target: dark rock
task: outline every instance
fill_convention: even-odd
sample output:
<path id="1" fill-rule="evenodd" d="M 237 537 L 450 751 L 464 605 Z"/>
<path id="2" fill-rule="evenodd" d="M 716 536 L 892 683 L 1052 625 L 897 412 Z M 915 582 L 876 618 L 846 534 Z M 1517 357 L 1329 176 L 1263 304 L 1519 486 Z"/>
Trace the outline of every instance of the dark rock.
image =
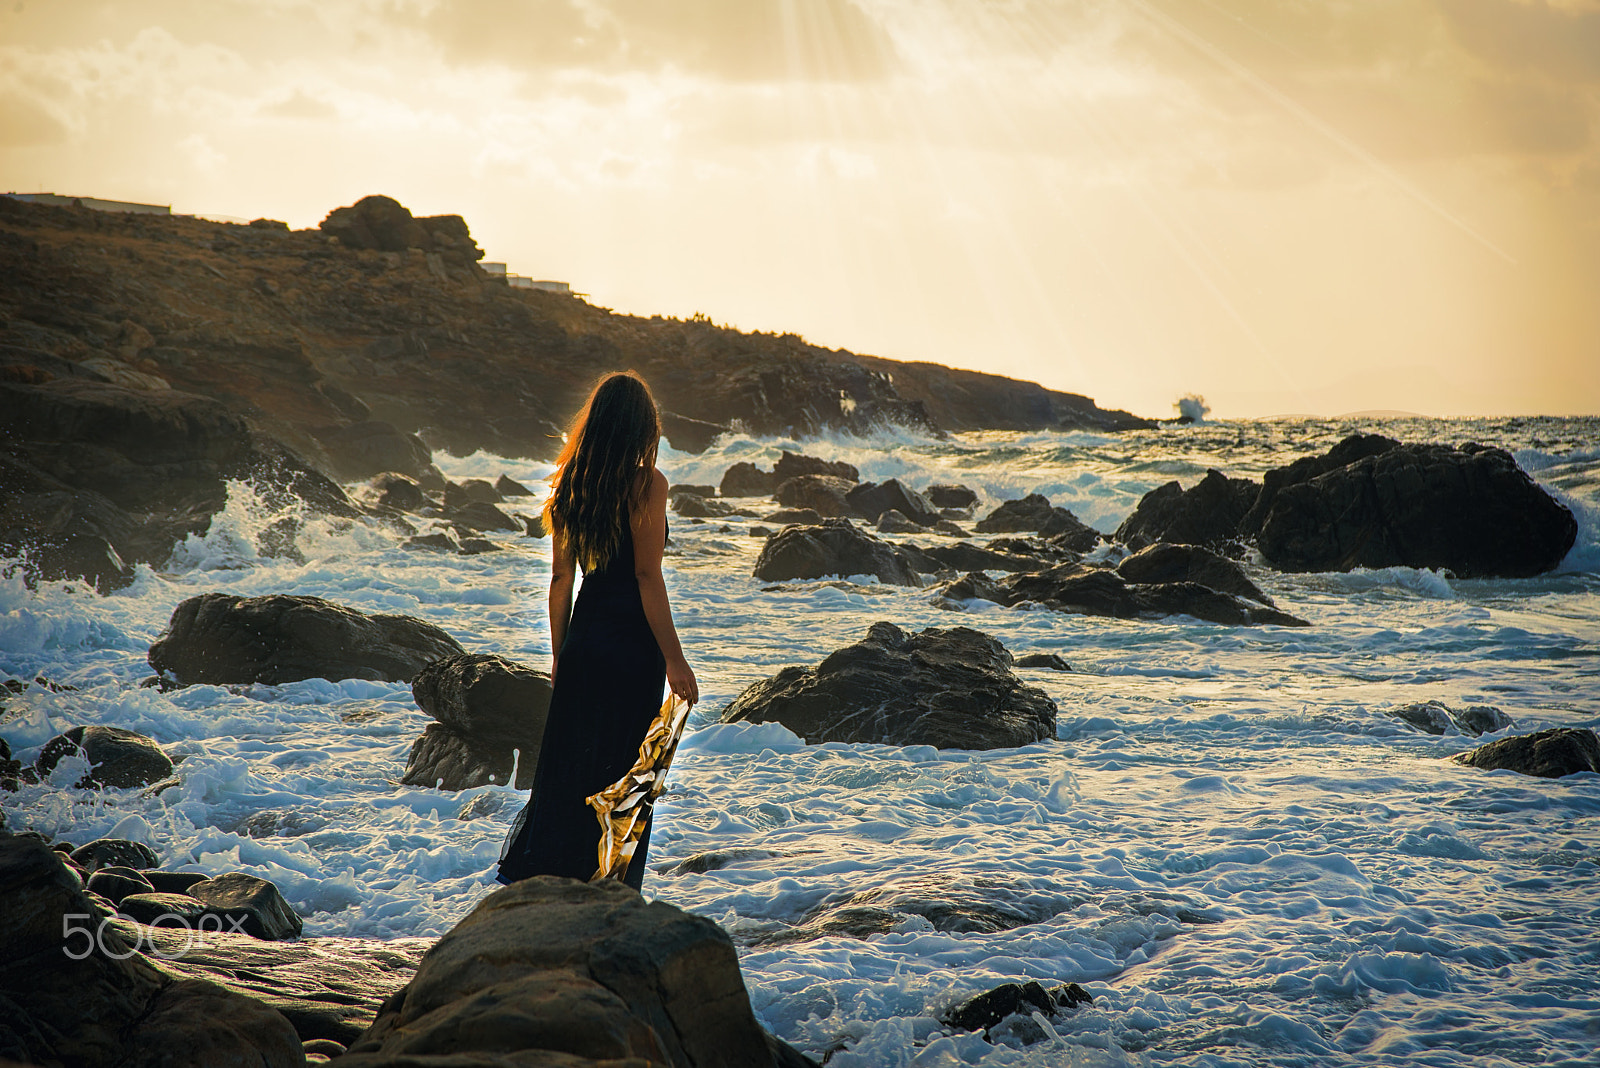
<path id="1" fill-rule="evenodd" d="M 1487 733 L 1495 733 L 1515 726 L 1511 717 L 1499 709 L 1492 706 L 1479 705 L 1451 711 L 1452 718 L 1462 733 L 1475 736 Z"/>
<path id="2" fill-rule="evenodd" d="M 778 503 L 789 508 L 810 508 L 826 518 L 834 518 L 855 515 L 854 511 L 848 503 L 846 497 L 853 484 L 843 479 L 828 475 L 810 474 L 788 479 L 779 486 L 775 495 Z"/>
<path id="3" fill-rule="evenodd" d="M 1037 557 L 997 551 L 964 541 L 951 545 L 934 545 L 921 550 L 928 556 L 939 562 L 943 567 L 963 571 L 985 571 L 994 570 L 1012 572 L 1038 570 L 1048 565 Z"/>
<path id="4" fill-rule="evenodd" d="M 264 1068 L 292 1068 L 306 1064 L 302 1043 L 290 1021 L 282 1013 L 260 1002 L 202 978 L 177 981 L 163 989 L 127 1040 L 123 1056 L 117 1062 L 118 1068 L 214 1068 L 221 1065 L 249 1065 Z"/>
<path id="5" fill-rule="evenodd" d="M 773 473 L 779 485 L 791 478 L 807 475 L 821 475 L 839 478 L 851 483 L 859 482 L 859 470 L 851 464 L 841 461 L 828 461 L 802 454 L 791 453 L 785 450 L 781 452 Z"/>
<path id="6" fill-rule="evenodd" d="M 104 867 L 94 873 L 87 882 L 86 889 L 97 894 L 114 903 L 118 903 L 132 894 L 155 893 L 156 889 L 142 873 L 132 868 L 114 865 Z"/>
<path id="7" fill-rule="evenodd" d="M 886 885 L 865 890 L 849 890 L 833 894 L 805 914 L 795 927 L 758 936 L 755 940 L 761 944 L 782 944 L 828 937 L 864 938 L 893 931 L 911 917 L 924 918 L 935 930 L 948 933 L 996 933 L 1040 922 L 1083 904 L 1084 898 L 1008 886 L 989 878 L 956 880 L 915 877 L 891 881 Z"/>
<path id="8" fill-rule="evenodd" d="M 1241 535 L 1253 537 L 1259 533 L 1280 492 L 1287 487 L 1306 482 L 1321 475 L 1372 456 L 1379 455 L 1401 445 L 1398 441 L 1381 435 L 1353 434 L 1342 440 L 1323 455 L 1302 457 L 1283 467 L 1266 471 L 1257 499 L 1238 525 Z"/>
<path id="9" fill-rule="evenodd" d="M 172 926 L 194 931 L 199 931 L 201 918 L 207 914 L 207 905 L 186 893 L 152 891 L 126 895 L 116 906 L 119 914 L 145 926 Z M 228 928 L 219 921 L 214 921 L 222 931 Z"/>
<path id="10" fill-rule="evenodd" d="M 179 893 L 186 894 L 193 885 L 208 878 L 205 874 L 188 872 L 170 872 L 154 870 L 146 870 L 141 873 L 156 893 Z"/>
<path id="11" fill-rule="evenodd" d="M 718 437 L 733 430 L 730 425 L 685 416 L 663 409 L 660 413 L 661 430 L 671 446 L 681 452 L 703 453 Z"/>
<path id="12" fill-rule="evenodd" d="M 731 466 L 724 474 L 719 487 L 719 492 L 722 497 L 750 497 L 769 496 L 775 492 L 781 482 L 775 473 L 761 471 L 755 464 L 748 462 L 740 462 Z"/>
<path id="13" fill-rule="evenodd" d="M 920 527 L 933 526 L 941 517 L 936 508 L 919 493 L 894 478 L 881 483 L 860 483 L 845 494 L 846 503 L 856 514 L 864 518 L 875 520 L 887 511 L 897 511 Z"/>
<path id="14" fill-rule="evenodd" d="M 1556 568 L 1576 540 L 1577 523 L 1571 512 L 1535 483 L 1505 450 L 1478 446 L 1401 445 L 1279 490 L 1257 536 L 1260 551 L 1274 566 L 1290 571 L 1325 571 L 1398 566 L 1445 569 L 1460 577 L 1526 577 Z"/>
<path id="15" fill-rule="evenodd" d="M 502 499 L 508 497 L 530 497 L 535 495 L 533 490 L 502 473 L 494 484 L 494 488 Z"/>
<path id="16" fill-rule="evenodd" d="M 781 509 L 762 517 L 764 521 L 789 525 L 813 525 L 822 523 L 826 518 L 812 508 L 798 508 L 796 509 Z"/>
<path id="17" fill-rule="evenodd" d="M 379 420 L 368 420 L 347 425 L 321 427 L 314 431 L 315 437 L 327 452 L 335 475 L 346 481 L 365 479 L 386 472 L 398 472 L 420 481 L 432 466 L 431 450 L 414 434 L 402 432 L 390 423 Z"/>
<path id="18" fill-rule="evenodd" d="M 414 478 L 398 472 L 389 471 L 378 474 L 369 480 L 369 498 L 374 505 L 414 513 L 423 508 L 428 502 L 421 486 Z"/>
<path id="19" fill-rule="evenodd" d="M 409 616 L 367 615 L 316 597 L 281 595 L 246 598 L 210 592 L 179 603 L 166 631 L 149 650 L 149 662 L 157 673 L 182 685 L 197 683 L 252 683 L 280 684 L 310 678 L 410 681 L 425 664 L 463 651 L 453 638 L 435 626 Z"/>
<path id="20" fill-rule="evenodd" d="M 873 623 L 865 640 L 832 653 L 813 669 L 790 667 L 742 692 L 722 713 L 722 722 L 780 722 L 812 744 L 833 741 L 902 745 L 927 744 L 942 748 L 986 749 L 1028 745 L 1054 736 L 1056 704 L 1041 691 L 1025 684 L 1011 671 L 1011 656 L 999 641 L 969 628 L 928 629 L 911 636 L 888 622 Z"/>
<path id="21" fill-rule="evenodd" d="M 281 231 L 287 232 L 290 228 L 287 223 L 283 221 L 262 217 L 250 221 L 248 225 L 251 229 Z"/>
<path id="22" fill-rule="evenodd" d="M 933 484 L 923 491 L 923 495 L 936 507 L 942 509 L 956 509 L 964 511 L 975 507 L 980 501 L 976 492 L 965 486 L 948 484 Z"/>
<path id="23" fill-rule="evenodd" d="M 870 574 L 885 583 L 917 587 L 922 584 L 915 567 L 894 546 L 858 529 L 848 519 L 830 519 L 816 525 L 786 527 L 769 538 L 758 557 L 753 574 L 764 581 L 776 581 Z"/>
<path id="24" fill-rule="evenodd" d="M 503 499 L 490 482 L 483 479 L 470 479 L 462 483 L 447 482 L 443 494 L 442 503 L 447 511 L 459 509 L 474 502 L 490 504 L 499 504 Z"/>
<path id="25" fill-rule="evenodd" d="M 769 537 L 774 533 L 770 528 L 760 525 L 753 525 L 747 529 L 746 533 L 750 536 L 764 538 Z M 820 516 L 818 519 L 813 521 L 820 521 Z"/>
<path id="26" fill-rule="evenodd" d="M 462 555 L 476 555 L 490 552 L 503 551 L 506 547 L 491 541 L 480 538 L 464 538 L 459 543 L 458 552 Z"/>
<path id="27" fill-rule="evenodd" d="M 1407 704 L 1387 711 L 1387 715 L 1400 720 L 1425 733 L 1433 735 L 1443 735 L 1454 732 L 1455 724 L 1448 708 L 1442 702 L 1430 701 Z"/>
<path id="28" fill-rule="evenodd" d="M 504 793 L 494 792 L 487 792 L 473 797 L 457 812 L 456 819 L 464 821 L 495 815 L 506 807 L 508 799 Z"/>
<path id="29" fill-rule="evenodd" d="M 302 921 L 273 883 L 241 872 L 233 872 L 193 884 L 187 893 L 204 904 L 208 914 L 221 917 L 226 923 L 225 930 L 240 931 L 262 940 L 279 941 L 298 937 L 302 930 Z"/>
<path id="30" fill-rule="evenodd" d="M 1040 494 L 1031 494 L 1020 500 L 1006 501 L 975 525 L 979 533 L 1002 533 L 1033 532 L 1047 538 L 1064 537 L 1064 543 L 1078 552 L 1087 552 L 1102 539 L 1100 534 L 1081 522 L 1068 510 L 1052 506 L 1046 497 Z"/>
<path id="31" fill-rule="evenodd" d="M 1120 526 L 1113 537 L 1135 550 L 1159 542 L 1199 545 L 1220 549 L 1232 545 L 1240 537 L 1242 521 L 1257 500 L 1261 486 L 1252 480 L 1228 478 L 1215 470 L 1208 470 L 1204 478 L 1186 492 L 1176 480 L 1148 492 L 1130 516 Z"/>
<path id="32" fill-rule="evenodd" d="M 419 706 L 436 720 L 413 745 L 402 780 L 404 784 L 454 790 L 509 781 L 515 763 L 518 788 L 531 788 L 552 689 L 549 675 L 494 655 L 459 654 L 428 665 L 413 680 L 413 694 Z"/>
<path id="33" fill-rule="evenodd" d="M 520 533 L 526 529 L 524 525 L 493 504 L 482 501 L 468 501 L 448 511 L 449 520 L 458 528 L 474 532 L 497 531 L 516 531 Z"/>
<path id="34" fill-rule="evenodd" d="M 133 583 L 137 572 L 122 559 L 112 544 L 101 535 L 89 533 L 71 533 L 56 535 L 38 535 L 28 530 L 14 528 L 0 536 L 0 550 L 24 555 L 24 579 L 30 587 L 37 587 L 38 583 L 81 579 L 102 594 L 125 588 Z"/>
<path id="35" fill-rule="evenodd" d="M 172 773 L 173 763 L 154 741 L 143 735 L 117 727 L 91 725 L 75 727 L 44 744 L 35 765 L 40 776 L 48 775 L 65 756 L 82 754 L 91 764 L 90 772 L 75 784 L 80 788 L 101 787 L 131 788 L 159 781 Z"/>
<path id="36" fill-rule="evenodd" d="M 117 866 L 142 871 L 155 868 L 159 862 L 156 854 L 151 848 L 141 843 L 120 839 L 105 838 L 94 840 L 69 851 L 73 862 L 91 874 L 107 867 Z"/>
<path id="37" fill-rule="evenodd" d="M 403 205 L 388 196 L 370 195 L 352 205 L 335 209 L 319 225 L 320 230 L 347 248 L 402 252 L 414 248 L 448 255 L 453 265 L 460 266 L 475 263 L 483 257 L 464 220 L 458 214 L 415 218 Z"/>
<path id="38" fill-rule="evenodd" d="M 1457 762 L 1487 770 L 1506 769 L 1533 776 L 1556 778 L 1581 772 L 1600 772 L 1600 739 L 1593 730 L 1582 728 L 1553 728 L 1526 735 L 1514 736 L 1493 741 L 1453 757 Z"/>
<path id="39" fill-rule="evenodd" d="M 680 493 L 687 493 L 703 498 L 714 498 L 717 494 L 717 486 L 705 484 L 672 484 L 668 489 L 669 498 Z"/>
<path id="40" fill-rule="evenodd" d="M 1270 606 L 1275 602 L 1251 581 L 1239 564 L 1197 544 L 1174 544 L 1159 542 L 1148 545 L 1118 563 L 1116 570 L 1128 582 L 1138 584 L 1192 582 Z"/>
<path id="41" fill-rule="evenodd" d="M 1022 984 L 1008 983 L 974 997 L 951 1008 L 940 1019 L 944 1025 L 960 1031 L 991 1030 L 1003 1020 L 1017 1014 L 1027 1015 L 1038 1012 L 1048 1017 L 1081 1004 L 1092 1004 L 1093 997 L 1078 984 L 1073 983 L 1047 990 L 1035 980 Z"/>
<path id="42" fill-rule="evenodd" d="M 970 574 L 944 588 L 943 597 L 956 601 L 979 597 L 1009 606 L 1032 600 L 1062 611 L 1121 618 L 1186 615 L 1211 622 L 1234 625 L 1261 625 L 1305 626 L 1310 624 L 1287 613 L 1191 582 L 1132 584 L 1110 569 L 1068 563 L 1037 572 L 1010 575 L 996 583 L 979 574 Z"/>
<path id="43" fill-rule="evenodd" d="M 693 854 L 661 871 L 662 875 L 671 877 L 689 874 L 699 874 L 728 868 L 747 860 L 767 860 L 784 855 L 773 850 L 756 848 L 738 847 L 732 849 L 705 851 Z"/>
<path id="44" fill-rule="evenodd" d="M 888 510 L 877 517 L 876 529 L 881 533 L 921 533 L 924 528 L 918 524 L 913 522 L 897 510 Z"/>
<path id="45" fill-rule="evenodd" d="M 530 515 L 524 517 L 527 536 L 539 539 L 547 537 L 549 533 L 542 515 Z"/>
<path id="46" fill-rule="evenodd" d="M 483 1055 L 492 1050 L 550 1051 L 593 1061 L 637 1057 L 667 1066 L 776 1065 L 774 1048 L 751 1012 L 733 944 L 715 924 L 660 901 L 649 903 L 620 882 L 585 883 L 541 875 L 493 892 L 429 951 L 411 982 L 386 1003 L 371 1027 L 340 1061 L 349 1068 L 374 1068 L 440 1052 Z"/>
<path id="47" fill-rule="evenodd" d="M 932 528 L 935 532 L 945 535 L 964 539 L 970 537 L 970 533 L 951 519 L 947 517 L 939 520 Z"/>
<path id="48" fill-rule="evenodd" d="M 429 534 L 410 537 L 401 543 L 403 548 L 418 550 L 426 550 L 446 552 L 459 552 L 460 548 L 456 541 L 444 532 L 435 532 Z"/>
<path id="49" fill-rule="evenodd" d="M 1045 669 L 1057 671 L 1070 672 L 1074 670 L 1068 661 L 1056 653 L 1036 652 L 1017 657 L 1014 663 L 1016 667 Z"/>
<path id="50" fill-rule="evenodd" d="M 742 514 L 742 510 L 727 502 L 714 499 L 708 500 L 700 496 L 689 492 L 680 491 L 671 495 L 670 499 L 672 510 L 678 514 L 690 518 L 711 518 Z"/>

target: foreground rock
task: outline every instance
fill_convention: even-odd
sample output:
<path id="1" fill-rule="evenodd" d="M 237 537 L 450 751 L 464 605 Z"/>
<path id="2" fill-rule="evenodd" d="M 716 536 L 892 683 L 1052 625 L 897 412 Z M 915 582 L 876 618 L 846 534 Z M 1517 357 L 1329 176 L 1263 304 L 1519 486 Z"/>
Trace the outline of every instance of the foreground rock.
<path id="1" fill-rule="evenodd" d="M 660 901 L 650 903 L 614 880 L 593 885 L 542 875 L 493 892 L 432 948 L 409 984 L 386 1003 L 375 1022 L 339 1062 L 349 1068 L 374 1068 L 447 1053 L 474 1065 L 509 1050 L 555 1054 L 536 1062 L 572 1066 L 628 1058 L 684 1068 L 720 1066 L 799 1066 L 812 1062 L 766 1034 L 754 1018 L 731 940 L 713 923 Z"/>
<path id="2" fill-rule="evenodd" d="M 1600 772 L 1600 739 L 1593 730 L 1581 728 L 1554 728 L 1529 734 L 1500 739 L 1456 755 L 1452 759 L 1460 763 L 1487 770 L 1506 769 L 1533 776 L 1557 778 L 1582 772 Z"/>
<path id="3" fill-rule="evenodd" d="M 1052 506 L 1047 498 L 1040 494 L 1031 494 L 1022 499 L 1004 502 L 976 524 L 976 530 L 981 533 L 1036 533 L 1045 538 L 1060 539 L 1068 547 L 1078 552 L 1088 552 L 1102 539 L 1100 534 L 1080 521 L 1069 510 Z"/>
<path id="4" fill-rule="evenodd" d="M 40 777 L 49 775 L 64 757 L 77 755 L 87 759 L 92 768 L 75 785 L 81 788 L 102 787 L 131 788 L 159 782 L 172 773 L 173 763 L 163 750 L 151 739 L 141 734 L 112 726 L 91 725 L 72 728 L 47 742 L 36 759 L 35 768 Z"/>
<path id="5" fill-rule="evenodd" d="M 1402 566 L 1448 570 L 1460 577 L 1527 577 L 1557 567 L 1575 542 L 1577 525 L 1573 515 L 1531 479 L 1505 450 L 1469 444 L 1461 449 L 1440 445 L 1400 445 L 1278 490 L 1261 525 L 1257 543 L 1264 557 L 1276 567 L 1294 571 L 1323 571 Z"/>
<path id="6" fill-rule="evenodd" d="M 1309 626 L 1307 621 L 1265 605 L 1189 581 L 1146 584 L 1130 583 L 1114 570 L 1077 563 L 1066 563 L 1038 572 L 1014 574 L 995 581 L 976 571 L 943 587 L 942 596 L 952 602 L 981 598 L 1011 607 L 1024 602 L 1036 602 L 1061 611 L 1120 618 L 1143 618 L 1183 615 L 1226 625 L 1256 625 Z"/>
<path id="7" fill-rule="evenodd" d="M 1021 746 L 1054 737 L 1057 706 L 1043 691 L 1024 684 L 1012 670 L 1012 656 L 998 640 L 968 628 L 928 629 L 911 636 L 888 622 L 873 623 L 863 641 L 833 652 L 814 669 L 790 667 L 746 689 L 722 712 L 722 722 L 779 722 L 812 744 L 830 741 L 900 745 L 926 744 L 942 748 L 987 749 Z"/>
<path id="8" fill-rule="evenodd" d="M 149 663 L 163 679 L 175 685 L 247 683 L 281 684 L 315 677 L 336 680 L 349 678 L 409 682 L 426 664 L 464 651 L 452 637 L 433 625 L 409 616 L 364 614 L 317 597 L 281 595 L 246 598 L 210 592 L 179 603 L 165 632 L 149 650 Z"/>
<path id="9" fill-rule="evenodd" d="M 408 785 L 454 790 L 510 782 L 515 765 L 517 788 L 531 788 L 552 689 L 549 675 L 498 656 L 462 653 L 435 661 L 420 669 L 411 685 L 417 704 L 438 722 L 429 725 L 413 745 L 401 783 Z"/>
<path id="10" fill-rule="evenodd" d="M 1114 538 L 1135 550 L 1160 542 L 1200 545 L 1219 550 L 1236 547 L 1243 521 L 1260 494 L 1261 486 L 1252 480 L 1228 478 L 1216 470 L 1209 470 L 1201 481 L 1186 491 L 1175 480 L 1145 494 L 1133 513 L 1117 528 Z"/>
<path id="11" fill-rule="evenodd" d="M 871 574 L 884 583 L 917 587 L 922 585 L 917 569 L 909 558 L 893 545 L 857 528 L 847 519 L 828 519 L 819 524 L 789 526 L 767 538 L 754 568 L 754 577 L 768 582 Z"/>

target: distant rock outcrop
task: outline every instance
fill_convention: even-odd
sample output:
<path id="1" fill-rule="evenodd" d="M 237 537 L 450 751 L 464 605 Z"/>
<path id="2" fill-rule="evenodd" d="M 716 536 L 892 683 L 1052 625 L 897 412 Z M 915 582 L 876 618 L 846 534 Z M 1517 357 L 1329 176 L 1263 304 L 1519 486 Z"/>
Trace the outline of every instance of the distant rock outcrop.
<path id="1" fill-rule="evenodd" d="M 367 615 L 317 597 L 280 595 L 245 598 L 219 593 L 209 593 L 186 599 L 176 607 L 167 630 L 149 649 L 149 662 L 161 677 L 174 685 L 244 683 L 280 684 L 311 678 L 343 679 L 350 678 L 409 682 L 429 662 L 464 652 L 458 643 L 438 627 L 412 617 L 396 615 Z"/>
<path id="2" fill-rule="evenodd" d="M 347 248 L 395 252 L 403 252 L 413 248 L 439 254 L 458 266 L 467 266 L 483 259 L 484 253 L 476 244 L 464 219 L 458 215 L 444 215 L 418 218 L 396 200 L 382 195 L 369 195 L 350 206 L 334 209 L 319 226 L 323 233 L 336 238 Z"/>
<path id="3" fill-rule="evenodd" d="M 498 656 L 462 653 L 437 660 L 420 669 L 411 685 L 417 705 L 439 722 L 429 725 L 411 749 L 402 784 L 460 790 L 492 783 L 509 785 L 515 763 L 517 788 L 531 788 L 552 689 L 549 675 Z"/>
<path id="4" fill-rule="evenodd" d="M 1460 577 L 1527 577 L 1557 567 L 1575 542 L 1577 525 L 1572 513 L 1535 483 L 1505 450 L 1469 444 L 1461 449 L 1443 445 L 1398 445 L 1276 490 L 1256 539 L 1263 556 L 1277 568 L 1294 571 L 1329 571 L 1398 566 L 1445 569 Z"/>
<path id="5" fill-rule="evenodd" d="M 1054 736 L 1056 704 L 1042 691 L 1024 684 L 1012 671 L 1012 656 L 998 640 L 969 628 L 929 629 L 910 635 L 888 622 L 874 623 L 862 641 L 835 651 L 814 668 L 789 667 L 743 691 L 722 713 L 722 722 L 780 722 L 812 744 L 830 741 L 902 745 L 925 744 L 943 748 L 988 749 L 1026 745 Z"/>
<path id="6" fill-rule="evenodd" d="M 764 581 L 777 581 L 871 574 L 886 584 L 922 586 L 917 569 L 905 555 L 893 545 L 857 528 L 847 519 L 826 519 L 821 524 L 788 526 L 768 538 L 758 557 L 753 574 Z"/>
<path id="7" fill-rule="evenodd" d="M 1531 776 L 1556 778 L 1581 772 L 1600 772 L 1600 739 L 1593 730 L 1582 728 L 1553 728 L 1529 734 L 1499 739 L 1452 757 L 1457 762 L 1486 770 L 1507 769 Z"/>

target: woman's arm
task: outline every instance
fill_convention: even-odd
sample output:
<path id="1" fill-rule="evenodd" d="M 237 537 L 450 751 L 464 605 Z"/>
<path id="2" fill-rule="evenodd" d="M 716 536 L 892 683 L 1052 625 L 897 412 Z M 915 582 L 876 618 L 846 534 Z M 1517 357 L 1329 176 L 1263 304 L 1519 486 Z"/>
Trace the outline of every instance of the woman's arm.
<path id="1" fill-rule="evenodd" d="M 554 524 L 551 532 L 552 546 L 552 568 L 548 600 L 548 606 L 552 648 L 552 662 L 551 677 L 553 682 L 570 620 L 575 582 L 575 559 L 559 525 Z"/>
<path id="2" fill-rule="evenodd" d="M 666 662 L 667 680 L 673 693 L 693 704 L 699 700 L 697 681 L 683 654 L 673 621 L 661 566 L 666 530 L 667 480 L 659 470 L 652 470 L 643 502 L 630 516 L 633 534 L 635 571 L 645 615 Z"/>

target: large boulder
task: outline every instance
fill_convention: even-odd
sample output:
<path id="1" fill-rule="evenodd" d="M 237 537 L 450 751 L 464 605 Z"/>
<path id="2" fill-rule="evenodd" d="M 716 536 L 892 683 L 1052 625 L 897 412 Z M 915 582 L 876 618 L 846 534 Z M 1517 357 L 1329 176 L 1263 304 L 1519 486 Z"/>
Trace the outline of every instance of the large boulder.
<path id="1" fill-rule="evenodd" d="M 493 892 L 429 951 L 410 983 L 387 1002 L 368 1031 L 339 1060 L 348 1068 L 431 1063 L 448 1055 L 464 1064 L 495 1063 L 509 1051 L 541 1052 L 537 1063 L 576 1066 L 600 1061 L 701 1068 L 806 1064 L 805 1058 L 767 1036 L 753 1015 L 731 939 L 713 923 L 661 901 L 649 903 L 619 882 L 586 883 L 540 875 Z"/>
<path id="2" fill-rule="evenodd" d="M 833 518 L 854 515 L 854 510 L 847 501 L 847 495 L 854 484 L 836 476 L 816 474 L 808 474 L 790 478 L 781 483 L 775 494 L 778 503 L 788 508 L 799 509 L 810 508 L 825 517 Z"/>
<path id="3" fill-rule="evenodd" d="M 368 615 L 314 596 L 272 595 L 248 598 L 209 592 L 186 600 L 177 605 L 166 632 L 150 647 L 148 662 L 170 684 L 286 683 L 310 678 L 409 681 L 430 662 L 465 651 L 440 628 L 412 617 L 386 614 Z"/>
<path id="4" fill-rule="evenodd" d="M 1255 501 L 1240 523 L 1239 530 L 1242 536 L 1254 537 L 1260 530 L 1282 490 L 1372 456 L 1379 455 L 1401 445 L 1398 441 L 1380 434 L 1350 434 L 1322 455 L 1302 457 L 1285 466 L 1266 471 Z"/>
<path id="5" fill-rule="evenodd" d="M 549 675 L 498 656 L 462 653 L 436 661 L 419 670 L 411 685 L 416 703 L 438 722 L 429 726 L 413 746 L 402 780 L 403 784 L 457 790 L 493 783 L 510 783 L 515 764 L 517 788 L 531 788 L 552 690 Z"/>
<path id="6" fill-rule="evenodd" d="M 1035 533 L 1047 538 L 1061 538 L 1064 544 L 1079 552 L 1088 552 L 1102 539 L 1100 534 L 1080 521 L 1069 510 L 1053 506 L 1043 494 L 1031 494 L 1022 499 L 1004 502 L 976 524 L 978 533 Z"/>
<path id="7" fill-rule="evenodd" d="M 1457 762 L 1486 770 L 1507 769 L 1531 776 L 1555 778 L 1582 772 L 1600 772 L 1600 739 L 1593 730 L 1585 728 L 1553 728 L 1526 735 L 1514 736 L 1493 741 L 1452 757 Z"/>
<path id="8" fill-rule="evenodd" d="M 465 221 L 458 215 L 416 217 L 395 199 L 381 195 L 368 195 L 352 205 L 334 209 L 320 224 L 320 230 L 348 248 L 398 252 L 414 248 L 446 255 L 453 264 L 464 265 L 477 262 L 485 255 L 472 237 Z"/>
<path id="9" fill-rule="evenodd" d="M 751 462 L 741 461 L 730 466 L 724 474 L 717 490 L 722 497 L 763 497 L 773 494 L 781 481 L 775 473 L 763 471 Z"/>
<path id="10" fill-rule="evenodd" d="M 843 461 L 829 461 L 803 454 L 793 453 L 784 449 L 775 465 L 773 474 L 779 483 L 798 476 L 816 474 L 840 478 L 852 483 L 858 482 L 860 477 L 857 467 Z"/>
<path id="11" fill-rule="evenodd" d="M 915 546 L 921 555 L 931 559 L 943 568 L 961 571 L 991 571 L 1016 572 L 1040 570 L 1050 565 L 1051 561 L 1046 561 L 1037 556 L 1013 552 L 999 551 L 993 548 L 976 545 L 968 541 L 960 541 L 953 544 L 938 544 L 927 547 Z"/>
<path id="12" fill-rule="evenodd" d="M 917 587 L 923 585 L 914 564 L 893 545 L 857 528 L 847 519 L 828 519 L 819 524 L 790 526 L 768 537 L 754 568 L 754 577 L 767 581 L 777 581 L 871 574 L 884 583 Z"/>
<path id="13" fill-rule="evenodd" d="M 814 668 L 789 667 L 743 691 L 722 713 L 722 722 L 780 722 L 812 744 L 831 741 L 904 745 L 925 744 L 942 748 L 987 749 L 1021 746 L 1054 737 L 1057 706 L 1042 690 L 1025 685 L 1012 670 L 1012 656 L 998 640 L 969 628 L 927 629 L 911 636 L 887 621 L 872 624 L 864 640 L 833 652 Z"/>
<path id="14" fill-rule="evenodd" d="M 1221 548 L 1235 542 L 1239 537 L 1241 524 L 1260 494 L 1260 485 L 1252 480 L 1228 478 L 1215 470 L 1209 470 L 1200 482 L 1186 491 L 1174 480 L 1147 493 L 1130 516 L 1120 526 L 1113 537 L 1131 548 L 1139 549 L 1159 541 Z"/>
<path id="15" fill-rule="evenodd" d="M 1147 584 L 1178 582 L 1192 582 L 1270 606 L 1275 602 L 1252 582 L 1238 563 L 1196 544 L 1173 544 L 1159 542 L 1150 544 L 1122 560 L 1117 566 L 1116 571 L 1130 583 Z"/>
<path id="16" fill-rule="evenodd" d="M 1259 625 L 1308 626 L 1308 622 L 1265 605 L 1191 581 L 1142 584 L 1129 582 L 1114 570 L 1077 563 L 1065 563 L 1040 571 L 1009 575 L 995 582 L 979 572 L 971 573 L 943 587 L 942 596 L 950 602 L 983 599 L 1010 606 L 1026 602 L 1039 603 L 1061 611 L 1119 618 L 1155 618 L 1173 615 L 1185 615 L 1210 622 L 1232 625 Z"/>
<path id="17" fill-rule="evenodd" d="M 227 922 L 227 930 L 238 931 L 263 940 L 280 941 L 299 937 L 302 931 L 302 920 L 273 883 L 241 872 L 233 872 L 191 884 L 186 893 L 206 905 L 208 914 L 220 917 Z"/>
<path id="18" fill-rule="evenodd" d="M 1462 448 L 1439 445 L 1399 445 L 1279 490 L 1259 531 L 1258 548 L 1273 566 L 1292 571 L 1330 571 L 1397 566 L 1446 569 L 1460 577 L 1526 577 L 1556 568 L 1574 543 L 1578 526 L 1571 512 L 1531 479 L 1505 450 L 1470 444 Z"/>
<path id="19" fill-rule="evenodd" d="M 936 507 L 942 509 L 956 509 L 964 511 L 975 507 L 979 502 L 978 494 L 967 486 L 956 484 L 931 484 L 923 491 L 923 495 Z"/>
<path id="20" fill-rule="evenodd" d="M 77 726 L 48 741 L 41 750 L 34 767 L 42 777 L 53 771 L 63 757 L 80 755 L 89 761 L 90 769 L 75 785 L 85 788 L 94 787 L 132 788 L 158 782 L 172 774 L 173 762 L 153 740 L 141 734 L 121 728 L 102 725 Z"/>
<path id="21" fill-rule="evenodd" d="M 919 526 L 930 527 L 939 522 L 942 517 L 937 509 L 920 493 L 896 479 L 892 478 L 882 483 L 860 483 L 845 493 L 846 504 L 860 517 L 875 521 L 886 512 L 896 511 Z"/>

